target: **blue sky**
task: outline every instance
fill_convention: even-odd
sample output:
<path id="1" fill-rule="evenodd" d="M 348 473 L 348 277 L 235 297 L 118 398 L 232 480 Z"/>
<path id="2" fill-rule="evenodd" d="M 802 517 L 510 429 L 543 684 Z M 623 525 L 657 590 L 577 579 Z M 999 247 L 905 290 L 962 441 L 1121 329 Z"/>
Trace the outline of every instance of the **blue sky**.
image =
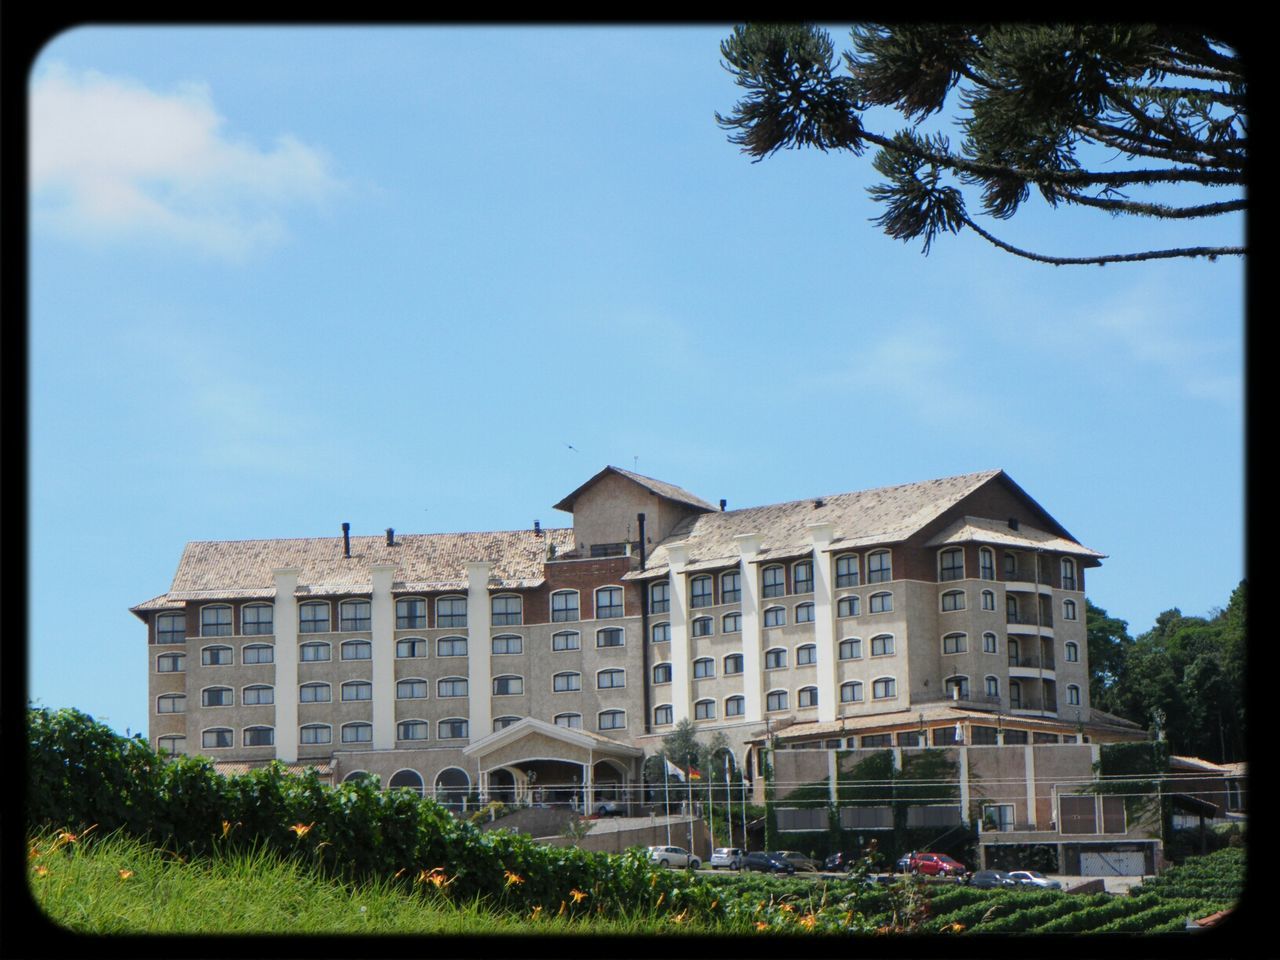
<path id="1" fill-rule="evenodd" d="M 869 158 L 792 151 L 752 165 L 713 122 L 738 99 L 717 47 L 730 28 L 81 28 L 55 38 L 31 71 L 30 408 L 30 697 L 49 706 L 77 706 L 121 729 L 146 729 L 146 635 L 127 607 L 166 591 L 186 540 L 337 535 L 346 520 L 358 535 L 569 525 L 550 505 L 608 463 L 634 469 L 739 507 L 1001 467 L 1084 543 L 1111 557 L 1089 580 L 1089 598 L 1142 632 L 1169 606 L 1196 614 L 1224 604 L 1243 573 L 1243 263 L 1172 262 L 1060 269 L 1017 260 L 972 235 L 940 238 L 927 258 L 874 227 Z M 1011 242 L 1061 256 L 1242 240 L 1243 223 L 1129 223 L 1031 204 L 991 230 Z"/>

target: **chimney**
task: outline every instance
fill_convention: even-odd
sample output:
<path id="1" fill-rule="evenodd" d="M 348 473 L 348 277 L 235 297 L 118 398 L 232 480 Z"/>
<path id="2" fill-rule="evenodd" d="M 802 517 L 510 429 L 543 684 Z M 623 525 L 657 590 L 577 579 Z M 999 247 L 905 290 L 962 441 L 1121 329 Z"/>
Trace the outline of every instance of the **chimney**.
<path id="1" fill-rule="evenodd" d="M 640 570 L 645 570 L 646 566 L 646 555 L 645 532 L 646 514 L 640 511 L 637 516 L 640 556 L 639 560 Z"/>
<path id="2" fill-rule="evenodd" d="M 1008 519 L 1008 524 L 1009 528 L 1015 531 L 1019 530 L 1019 522 L 1017 518 L 1012 517 Z"/>
<path id="3" fill-rule="evenodd" d="M 822 498 L 818 498 L 813 501 L 813 508 L 818 509 L 824 506 L 824 502 Z"/>
<path id="4" fill-rule="evenodd" d="M 535 519 L 533 526 L 533 531 L 536 536 L 541 536 L 542 532 L 540 526 L 540 521 Z"/>
<path id="5" fill-rule="evenodd" d="M 726 510 L 727 500 L 723 498 L 719 500 L 720 511 L 723 512 Z"/>
<path id="6" fill-rule="evenodd" d="M 347 521 L 341 524 L 343 533 L 343 554 L 345 558 L 350 558 L 350 534 L 349 536 L 350 525 Z"/>
<path id="7" fill-rule="evenodd" d="M 389 546 L 395 546 L 394 533 L 394 529 L 389 526 L 386 530 L 386 544 Z"/>

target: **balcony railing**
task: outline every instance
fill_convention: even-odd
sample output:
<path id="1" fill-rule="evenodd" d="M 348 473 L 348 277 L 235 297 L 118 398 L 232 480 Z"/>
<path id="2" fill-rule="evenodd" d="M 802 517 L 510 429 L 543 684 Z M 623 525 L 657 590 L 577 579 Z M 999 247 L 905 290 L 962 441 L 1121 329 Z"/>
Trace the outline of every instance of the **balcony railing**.
<path id="1" fill-rule="evenodd" d="M 1042 657 L 1032 654 L 1017 656 L 1011 654 L 1008 658 L 1008 666 L 1019 667 L 1040 668 L 1042 665 L 1044 669 L 1056 669 L 1055 664 L 1055 658 L 1051 655 L 1047 655 Z"/>
<path id="2" fill-rule="evenodd" d="M 1037 620 L 1033 613 L 1014 612 L 1006 610 L 1006 624 L 1037 626 Z M 1051 611 L 1042 611 L 1038 626 L 1053 628 L 1053 618 Z"/>

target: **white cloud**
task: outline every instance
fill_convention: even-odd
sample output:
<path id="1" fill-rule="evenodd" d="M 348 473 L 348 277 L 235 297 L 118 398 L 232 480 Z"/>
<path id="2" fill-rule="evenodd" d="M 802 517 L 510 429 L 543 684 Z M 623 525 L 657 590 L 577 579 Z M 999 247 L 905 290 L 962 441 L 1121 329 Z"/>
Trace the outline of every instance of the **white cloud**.
<path id="1" fill-rule="evenodd" d="M 125 234 L 148 235 L 184 243 L 217 255 L 237 258 L 287 235 L 280 211 L 289 205 L 320 203 L 339 186 L 322 152 L 282 134 L 268 150 L 229 136 L 205 86 L 189 85 L 172 92 L 156 92 L 132 80 L 54 64 L 33 81 L 30 96 L 30 176 L 35 222 L 76 236 L 103 238 Z"/>

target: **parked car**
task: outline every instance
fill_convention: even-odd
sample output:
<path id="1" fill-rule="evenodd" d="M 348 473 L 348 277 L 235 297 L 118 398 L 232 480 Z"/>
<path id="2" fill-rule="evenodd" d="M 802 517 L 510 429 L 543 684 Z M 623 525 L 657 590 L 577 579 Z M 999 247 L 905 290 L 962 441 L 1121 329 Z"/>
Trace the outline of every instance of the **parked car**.
<path id="1" fill-rule="evenodd" d="M 983 870 L 974 873 L 968 882 L 970 886 L 982 889 L 1008 888 L 1021 886 L 1020 882 L 1006 872 L 997 870 Z"/>
<path id="2" fill-rule="evenodd" d="M 771 853 L 757 851 L 747 853 L 743 858 L 741 864 L 741 870 L 771 873 L 795 874 L 796 866 L 788 860 L 777 857 Z"/>
<path id="3" fill-rule="evenodd" d="M 594 810 L 597 816 L 622 816 L 625 812 L 625 808 L 623 804 L 613 800 L 597 801 Z"/>
<path id="4" fill-rule="evenodd" d="M 739 848 L 715 848 L 707 865 L 714 870 L 722 867 L 732 870 L 737 870 L 741 868 L 744 851 Z"/>
<path id="5" fill-rule="evenodd" d="M 859 861 L 859 859 L 854 853 L 836 852 L 827 857 L 823 865 L 823 869 L 828 872 L 847 872 L 853 870 Z"/>
<path id="6" fill-rule="evenodd" d="M 968 872 L 964 865 L 945 854 L 923 853 L 914 853 L 909 862 L 908 868 L 911 873 L 921 875 L 954 878 L 961 877 Z"/>
<path id="7" fill-rule="evenodd" d="M 816 872 L 819 868 L 819 862 L 797 851 L 783 851 L 774 851 L 769 855 L 779 858 L 784 859 L 792 863 L 798 872 Z"/>
<path id="8" fill-rule="evenodd" d="M 902 855 L 896 862 L 894 869 L 895 873 L 905 873 L 909 872 L 910 866 L 910 861 L 915 852 Z"/>
<path id="9" fill-rule="evenodd" d="M 1037 871 L 1031 870 L 1017 870 L 1008 872 L 1011 877 L 1022 884 L 1047 889 L 1063 889 L 1060 881 L 1049 878 Z"/>
<path id="10" fill-rule="evenodd" d="M 685 867 L 698 870 L 702 863 L 698 858 L 682 847 L 674 846 L 650 846 L 648 849 L 651 862 L 663 867 Z"/>

